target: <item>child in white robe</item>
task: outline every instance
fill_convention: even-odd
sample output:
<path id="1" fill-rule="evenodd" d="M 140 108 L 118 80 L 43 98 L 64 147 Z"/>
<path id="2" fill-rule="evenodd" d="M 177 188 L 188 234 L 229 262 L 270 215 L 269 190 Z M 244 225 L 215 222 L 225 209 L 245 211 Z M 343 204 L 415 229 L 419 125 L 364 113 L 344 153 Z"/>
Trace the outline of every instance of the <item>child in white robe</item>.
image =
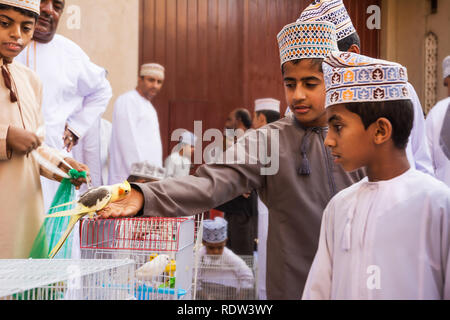
<path id="1" fill-rule="evenodd" d="M 229 249 L 225 247 L 227 239 L 227 221 L 221 217 L 217 217 L 213 220 L 205 220 L 203 223 L 203 246 L 199 251 L 199 271 L 198 278 L 199 282 L 198 295 L 197 299 L 203 299 L 210 300 L 215 299 L 226 300 L 244 298 L 250 298 L 251 293 L 255 291 L 255 283 L 253 273 L 244 260 Z"/>
<path id="2" fill-rule="evenodd" d="M 445 184 L 430 176 L 411 168 L 405 150 L 413 122 L 413 110 L 407 86 L 407 70 L 400 65 L 351 53 L 333 52 L 323 63 L 324 75 L 327 93 L 326 102 L 329 130 L 325 143 L 331 149 L 335 162 L 340 164 L 347 172 L 366 166 L 368 176 L 364 179 L 339 193 L 331 200 L 324 212 L 318 249 L 308 276 L 302 299 L 450 299 L 450 267 L 449 260 L 450 238 L 450 190 Z"/>

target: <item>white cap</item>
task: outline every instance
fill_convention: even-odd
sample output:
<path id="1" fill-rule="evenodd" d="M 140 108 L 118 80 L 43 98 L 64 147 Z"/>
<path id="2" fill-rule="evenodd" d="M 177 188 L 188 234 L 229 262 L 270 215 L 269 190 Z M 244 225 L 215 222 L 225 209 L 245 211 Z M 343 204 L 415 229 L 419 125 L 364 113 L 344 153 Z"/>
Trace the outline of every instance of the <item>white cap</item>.
<path id="1" fill-rule="evenodd" d="M 443 77 L 444 79 L 450 76 L 450 55 L 443 60 Z"/>
<path id="2" fill-rule="evenodd" d="M 162 66 L 156 63 L 148 63 L 150 64 L 145 64 L 141 66 L 140 76 L 151 76 L 161 80 L 164 80 L 165 76 L 165 68 Z"/>
<path id="3" fill-rule="evenodd" d="M 273 111 L 280 113 L 280 101 L 271 98 L 267 98 L 265 99 L 259 99 L 255 100 L 255 112 L 266 110 Z"/>
<path id="4" fill-rule="evenodd" d="M 181 135 L 179 142 L 185 144 L 192 145 L 190 146 L 195 146 L 197 139 L 197 138 L 192 132 L 186 131 Z"/>
<path id="5" fill-rule="evenodd" d="M 40 0 L 0 0 L 0 4 L 10 5 L 11 6 L 23 9 L 34 12 L 35 13 L 40 14 Z"/>
<path id="6" fill-rule="evenodd" d="M 165 169 L 154 165 L 146 161 L 142 162 L 136 163 L 133 163 L 131 167 L 131 171 L 130 175 L 154 180 L 160 180 L 164 179 L 166 174 Z"/>
<path id="7" fill-rule="evenodd" d="M 227 239 L 227 226 L 228 224 L 226 220 L 220 217 L 217 217 L 213 220 L 203 220 L 203 241 L 210 243 L 221 243 Z"/>
<path id="8" fill-rule="evenodd" d="M 342 0 L 316 0 L 307 7 L 301 14 L 297 22 L 326 21 L 333 23 L 336 27 L 336 31 L 337 41 L 343 39 L 356 32 L 356 30 L 353 24 Z"/>

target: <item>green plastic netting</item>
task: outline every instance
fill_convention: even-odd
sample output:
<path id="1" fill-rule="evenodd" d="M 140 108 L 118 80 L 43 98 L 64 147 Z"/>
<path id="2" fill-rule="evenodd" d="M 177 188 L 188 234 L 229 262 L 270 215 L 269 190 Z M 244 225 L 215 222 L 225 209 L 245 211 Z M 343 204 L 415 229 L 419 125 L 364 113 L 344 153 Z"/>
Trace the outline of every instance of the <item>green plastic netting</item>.
<path id="1" fill-rule="evenodd" d="M 35 259 L 47 259 L 50 252 L 58 242 L 60 238 L 63 234 L 67 227 L 71 216 L 67 217 L 61 217 L 45 219 L 36 238 L 35 239 L 29 257 Z M 52 203 L 51 208 L 60 205 L 71 202 L 75 200 L 75 188 L 71 183 L 70 179 L 63 179 L 57 191 Z M 71 259 L 73 233 L 71 233 L 60 250 L 54 258 L 57 259 Z M 80 172 L 73 169 L 67 174 L 73 179 L 86 178 L 86 172 L 84 171 Z M 66 206 L 49 210 L 48 214 L 51 214 L 72 209 L 75 204 L 71 204 Z"/>

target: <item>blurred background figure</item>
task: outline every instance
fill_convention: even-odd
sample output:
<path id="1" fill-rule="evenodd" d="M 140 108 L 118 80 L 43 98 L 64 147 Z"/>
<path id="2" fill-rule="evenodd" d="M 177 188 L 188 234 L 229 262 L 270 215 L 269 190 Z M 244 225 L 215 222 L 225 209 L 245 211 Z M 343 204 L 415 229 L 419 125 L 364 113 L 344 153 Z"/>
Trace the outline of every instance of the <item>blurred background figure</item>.
<path id="1" fill-rule="evenodd" d="M 135 162 L 147 161 L 156 166 L 162 167 L 162 147 L 159 124 L 158 115 L 151 101 L 155 98 L 162 88 L 165 76 L 165 68 L 157 63 L 142 64 L 136 89 L 128 92 L 119 97 L 114 106 L 110 152 L 109 175 L 109 184 L 114 184 L 124 180 L 129 176 L 132 164 Z"/>
<path id="2" fill-rule="evenodd" d="M 257 223 L 258 216 L 257 205 L 257 195 L 255 190 L 249 190 L 249 192 L 230 201 L 214 209 L 224 212 L 224 217 L 228 224 L 228 236 L 227 247 L 237 254 L 242 255 L 252 255 L 256 251 Z M 225 130 L 224 151 L 234 144 L 244 133 L 252 128 L 252 121 L 251 114 L 247 109 L 241 108 L 232 111 L 229 115 L 225 123 Z"/>
<path id="3" fill-rule="evenodd" d="M 227 221 L 220 217 L 217 217 L 213 220 L 205 220 L 203 223 L 203 246 L 199 251 L 199 262 L 200 260 L 198 275 L 199 285 L 197 289 L 197 299 L 204 300 L 223 300 L 252 299 L 255 297 L 254 292 L 254 276 L 252 271 L 243 259 L 238 256 L 225 246 L 227 239 Z"/>
<path id="4" fill-rule="evenodd" d="M 180 138 L 179 142 L 174 148 L 172 152 L 169 157 L 165 161 L 165 166 L 167 177 L 177 177 L 186 176 L 190 174 L 191 167 L 192 161 L 192 156 L 194 152 L 197 138 L 192 132 L 185 131 Z"/>
<path id="5" fill-rule="evenodd" d="M 450 56 L 447 56 L 443 62 L 443 76 L 444 86 L 448 86 L 448 97 L 438 102 L 431 110 L 428 114 L 426 121 L 426 129 L 427 139 L 430 150 L 435 177 L 450 186 Z"/>
<path id="6" fill-rule="evenodd" d="M 127 180 L 131 183 L 131 182 L 138 183 L 142 183 L 153 182 L 162 180 L 166 177 L 166 173 L 165 169 L 154 165 L 146 161 L 142 162 L 132 164 L 131 169 L 130 175 Z"/>
<path id="7" fill-rule="evenodd" d="M 258 217 L 257 240 L 257 255 L 258 277 L 258 281 L 257 285 L 258 291 L 258 296 L 260 300 L 267 300 L 266 289 L 266 255 L 267 239 L 269 218 L 268 213 L 268 209 L 258 196 Z M 268 98 L 266 99 L 259 99 L 255 100 L 255 105 L 253 125 L 255 129 L 259 129 L 270 123 L 280 120 L 280 101 L 272 98 Z"/>

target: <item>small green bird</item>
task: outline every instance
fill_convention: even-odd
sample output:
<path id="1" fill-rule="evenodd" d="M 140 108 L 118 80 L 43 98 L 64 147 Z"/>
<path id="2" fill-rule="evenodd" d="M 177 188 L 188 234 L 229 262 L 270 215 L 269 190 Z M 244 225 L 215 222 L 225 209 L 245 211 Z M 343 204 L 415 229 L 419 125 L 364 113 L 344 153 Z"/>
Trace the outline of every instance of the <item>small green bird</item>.
<path id="1" fill-rule="evenodd" d="M 51 218 L 71 216 L 68 226 L 66 230 L 50 253 L 48 258 L 52 259 L 56 255 L 63 245 L 77 222 L 83 217 L 88 214 L 90 218 L 93 218 L 96 212 L 104 208 L 109 204 L 117 201 L 123 198 L 129 194 L 131 190 L 131 187 L 128 181 L 110 186 L 104 186 L 90 189 L 81 196 L 77 201 L 60 205 L 50 209 L 67 206 L 67 205 L 76 203 L 76 207 L 73 209 L 52 214 L 46 216 L 46 218 Z"/>

